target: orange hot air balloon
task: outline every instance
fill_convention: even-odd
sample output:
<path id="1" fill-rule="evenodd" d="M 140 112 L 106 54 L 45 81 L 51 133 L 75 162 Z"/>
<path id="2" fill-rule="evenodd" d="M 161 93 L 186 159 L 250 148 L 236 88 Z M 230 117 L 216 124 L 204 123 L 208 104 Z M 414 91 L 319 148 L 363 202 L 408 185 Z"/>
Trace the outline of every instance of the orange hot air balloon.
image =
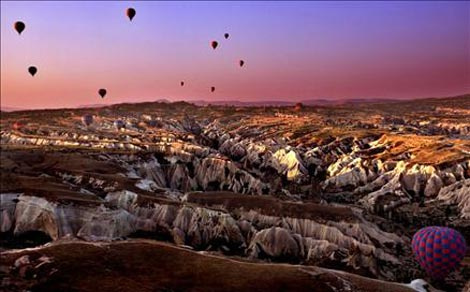
<path id="1" fill-rule="evenodd" d="M 136 14 L 136 10 L 133 8 L 129 8 L 126 10 L 126 14 L 130 20 L 131 22 L 132 20 L 135 16 Z"/>
<path id="2" fill-rule="evenodd" d="M 28 72 L 32 75 L 30 76 L 34 76 L 37 72 L 37 68 L 34 66 L 30 66 L 28 69 Z"/>
<path id="3" fill-rule="evenodd" d="M 213 85 L 211 88 L 211 92 L 214 92 L 215 91 L 215 87 Z"/>
<path id="4" fill-rule="evenodd" d="M 18 21 L 14 23 L 14 29 L 19 33 L 17 34 L 21 34 L 24 30 L 25 28 L 25 24 L 22 22 L 20 21 Z"/>
<path id="5" fill-rule="evenodd" d="M 98 92 L 102 99 L 103 98 L 105 98 L 103 97 L 107 94 L 107 90 L 102 88 L 98 90 Z"/>
<path id="6" fill-rule="evenodd" d="M 218 44 L 218 42 L 216 41 L 212 41 L 211 43 L 211 47 L 215 50 L 217 48 Z"/>
<path id="7" fill-rule="evenodd" d="M 228 39 L 229 37 L 229 33 L 225 33 L 224 36 L 225 39 Z"/>
<path id="8" fill-rule="evenodd" d="M 242 67 L 243 67 L 245 62 L 243 61 L 245 60 L 239 60 L 239 66 Z"/>

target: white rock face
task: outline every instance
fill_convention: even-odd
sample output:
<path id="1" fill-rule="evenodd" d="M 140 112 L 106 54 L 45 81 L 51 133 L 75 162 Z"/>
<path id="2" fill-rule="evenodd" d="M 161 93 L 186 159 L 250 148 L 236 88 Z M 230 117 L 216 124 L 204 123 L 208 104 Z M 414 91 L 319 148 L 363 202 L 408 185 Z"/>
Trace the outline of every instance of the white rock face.
<path id="1" fill-rule="evenodd" d="M 447 204 L 457 204 L 460 211 L 460 217 L 466 219 L 470 219 L 470 179 L 467 179 L 460 181 L 448 186 L 442 188 L 438 194 L 437 199 L 442 201 Z"/>
<path id="2" fill-rule="evenodd" d="M 293 150 L 289 150 L 281 148 L 272 155 L 271 164 L 272 167 L 278 170 L 278 172 L 287 176 L 287 179 L 292 181 L 297 179 L 303 176 L 308 173 L 307 169 L 305 167 L 301 158 L 298 153 Z"/>
<path id="3" fill-rule="evenodd" d="M 14 225 L 15 221 L 15 215 L 14 217 L 15 212 L 16 204 L 15 200 L 22 194 L 19 193 L 4 193 L 0 195 L 0 232 L 6 232 L 10 230 Z"/>
<path id="4" fill-rule="evenodd" d="M 387 265 L 397 265 L 397 259 L 385 249 L 403 243 L 402 239 L 396 235 L 384 232 L 375 225 L 366 221 L 358 214 L 348 222 L 304 219 L 289 217 L 268 216 L 252 210 L 248 211 L 241 209 L 236 212 L 236 220 L 230 212 L 195 206 L 191 204 L 165 204 L 155 203 L 144 205 L 138 205 L 138 194 L 128 191 L 109 192 L 105 198 L 106 206 L 76 206 L 50 202 L 42 198 L 15 194 L 7 197 L 17 198 L 18 202 L 4 200 L 7 196 L 2 196 L 2 210 L 16 210 L 10 224 L 5 224 L 4 229 L 14 229 L 15 235 L 28 231 L 42 231 L 55 240 L 67 236 L 75 236 L 90 241 L 107 241 L 126 237 L 138 231 L 154 232 L 171 236 L 176 244 L 191 246 L 198 249 L 214 248 L 218 247 L 224 250 L 241 250 L 254 257 L 261 256 L 275 259 L 290 258 L 297 261 L 304 260 L 315 262 L 322 262 L 330 257 L 341 258 L 348 265 L 366 268 L 375 274 L 382 273 L 380 268 L 374 263 L 379 259 Z"/>

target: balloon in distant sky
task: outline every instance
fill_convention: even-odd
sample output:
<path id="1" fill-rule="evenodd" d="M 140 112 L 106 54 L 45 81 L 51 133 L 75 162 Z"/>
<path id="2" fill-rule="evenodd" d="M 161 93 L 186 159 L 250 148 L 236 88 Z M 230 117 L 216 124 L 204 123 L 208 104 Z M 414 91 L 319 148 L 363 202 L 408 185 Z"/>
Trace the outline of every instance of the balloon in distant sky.
<path id="1" fill-rule="evenodd" d="M 104 99 L 105 94 L 106 96 L 107 90 L 102 88 L 101 90 L 100 88 L 98 92 L 102 99 L 103 97 Z"/>
<path id="2" fill-rule="evenodd" d="M 93 122 L 93 115 L 89 114 L 85 114 L 82 118 L 82 121 L 85 126 L 88 126 L 92 124 Z"/>
<path id="3" fill-rule="evenodd" d="M 245 62 L 243 61 L 245 60 L 239 60 L 239 63 L 240 67 L 243 67 Z"/>
<path id="4" fill-rule="evenodd" d="M 218 42 L 216 41 L 212 41 L 211 43 L 211 47 L 215 50 L 217 48 L 218 44 Z"/>
<path id="5" fill-rule="evenodd" d="M 180 84 L 182 86 L 184 86 L 184 81 L 181 81 Z"/>
<path id="6" fill-rule="evenodd" d="M 225 39 L 228 39 L 229 37 L 229 33 L 225 33 L 224 35 Z"/>
<path id="7" fill-rule="evenodd" d="M 131 22 L 132 20 L 136 14 L 136 12 L 134 8 L 128 8 L 126 12 L 126 14 L 130 20 Z"/>
<path id="8" fill-rule="evenodd" d="M 215 91 L 215 87 L 213 85 L 211 88 L 211 92 L 214 92 Z"/>
<path id="9" fill-rule="evenodd" d="M 14 23 L 14 29 L 19 33 L 17 34 L 21 34 L 22 32 L 25 28 L 25 24 L 23 22 L 19 21 L 18 21 Z"/>
<path id="10" fill-rule="evenodd" d="M 460 262 L 465 257 L 466 251 L 466 245 L 464 237 L 457 231 L 452 228 L 433 226 L 423 228 L 416 232 L 412 239 L 412 247 L 415 257 L 420 264 L 433 279 L 444 279 Z"/>
<path id="11" fill-rule="evenodd" d="M 28 68 L 28 72 L 33 76 L 37 73 L 37 68 L 35 66 L 31 66 Z"/>

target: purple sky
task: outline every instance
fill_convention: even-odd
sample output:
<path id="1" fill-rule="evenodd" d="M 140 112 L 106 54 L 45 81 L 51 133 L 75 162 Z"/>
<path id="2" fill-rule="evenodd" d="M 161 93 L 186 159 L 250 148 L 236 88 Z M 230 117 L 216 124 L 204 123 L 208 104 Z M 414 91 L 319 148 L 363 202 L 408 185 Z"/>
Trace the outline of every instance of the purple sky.
<path id="1" fill-rule="evenodd" d="M 470 92 L 470 2 L 208 2 L 7 2 L 1 1 L 1 103 L 3 107 L 38 108 L 66 107 L 91 104 L 148 101 L 163 98 L 171 100 L 296 100 L 323 98 L 406 98 L 455 95 Z M 13 29 L 13 23 L 18 20 L 24 21 L 27 27 L 20 37 Z M 138 13 L 131 23 L 125 15 L 126 7 L 134 7 Z M 38 66 L 38 74 L 32 78 L 27 71 L 29 65 Z M 102 86 L 108 90 L 107 98 L 101 99 L 97 92 Z M 210 40 L 217 40 L 220 46 L 214 51 L 209 47 Z M 239 58 L 247 62 L 242 69 L 238 65 Z M 232 36 L 227 40 L 222 37 L 226 31 Z M 216 92 L 210 93 L 210 86 L 216 86 Z M 185 81 L 185 87 L 178 86 L 181 80 Z"/>

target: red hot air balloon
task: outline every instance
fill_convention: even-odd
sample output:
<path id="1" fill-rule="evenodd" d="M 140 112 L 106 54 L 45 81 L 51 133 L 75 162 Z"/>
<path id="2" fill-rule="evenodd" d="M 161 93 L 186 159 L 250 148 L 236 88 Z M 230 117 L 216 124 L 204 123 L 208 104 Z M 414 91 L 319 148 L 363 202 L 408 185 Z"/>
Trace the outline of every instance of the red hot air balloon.
<path id="1" fill-rule="evenodd" d="M 12 128 L 15 130 L 20 130 L 23 126 L 24 125 L 20 122 L 15 122 L 14 124 L 13 122 Z"/>
<path id="2" fill-rule="evenodd" d="M 131 20 L 135 17 L 136 13 L 136 10 L 133 8 L 128 8 L 126 11 L 126 15 L 127 15 L 130 21 L 133 21 Z"/>
<path id="3" fill-rule="evenodd" d="M 213 85 L 211 88 L 211 92 L 214 92 L 215 91 L 215 87 Z"/>
<path id="4" fill-rule="evenodd" d="M 28 69 L 28 72 L 32 75 L 30 76 L 34 76 L 37 72 L 37 68 L 34 66 L 30 66 Z"/>
<path id="5" fill-rule="evenodd" d="M 107 94 L 107 90 L 102 88 L 98 90 L 98 92 L 102 99 L 103 98 L 105 98 L 103 97 Z"/>
<path id="6" fill-rule="evenodd" d="M 240 67 L 243 67 L 245 62 L 243 61 L 245 60 L 239 60 L 239 63 Z"/>
<path id="7" fill-rule="evenodd" d="M 229 37 L 229 33 L 225 33 L 224 36 L 225 39 L 228 39 Z"/>
<path id="8" fill-rule="evenodd" d="M 303 104 L 299 102 L 295 104 L 294 110 L 297 111 L 301 111 L 303 108 Z"/>
<path id="9" fill-rule="evenodd" d="M 218 44 L 218 42 L 216 41 L 212 41 L 211 43 L 211 47 L 215 50 L 217 48 Z"/>
<path id="10" fill-rule="evenodd" d="M 431 226 L 420 229 L 413 237 L 412 246 L 415 257 L 420 264 L 433 279 L 444 279 L 460 262 L 464 257 L 466 253 L 466 245 L 465 240 L 459 232 L 451 228 L 443 227 Z"/>
<path id="11" fill-rule="evenodd" d="M 14 23 L 14 29 L 19 33 L 17 34 L 21 34 L 24 30 L 25 28 L 25 24 L 22 22 L 20 21 L 18 21 Z"/>

